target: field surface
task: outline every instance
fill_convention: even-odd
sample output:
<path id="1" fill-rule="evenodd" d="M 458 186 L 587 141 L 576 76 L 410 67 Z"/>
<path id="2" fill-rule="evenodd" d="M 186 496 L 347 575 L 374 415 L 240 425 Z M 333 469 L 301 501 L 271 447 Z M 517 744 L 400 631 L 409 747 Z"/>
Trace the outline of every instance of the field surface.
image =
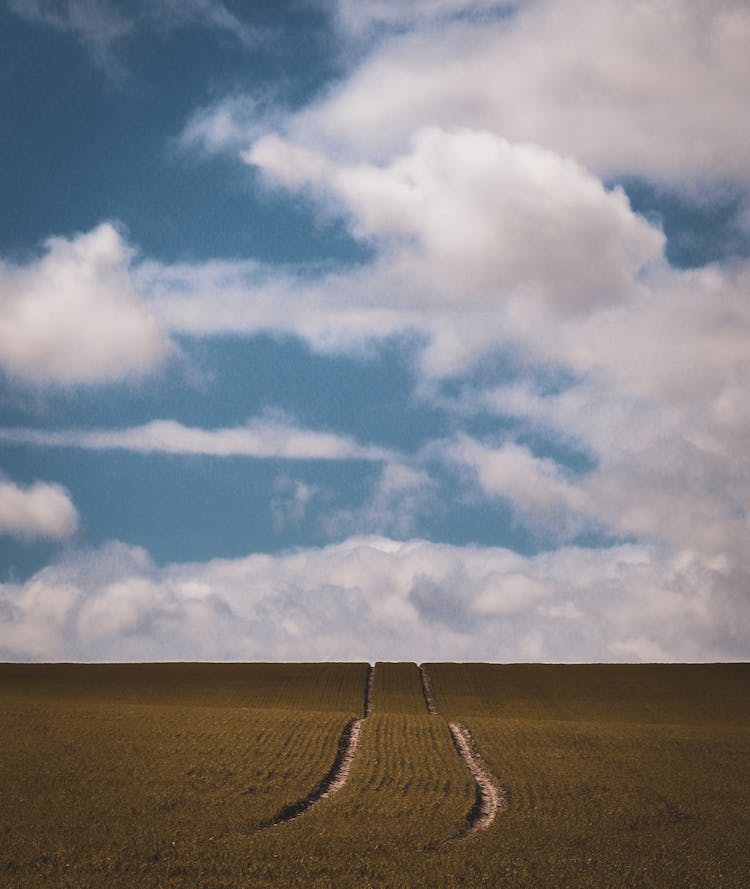
<path id="1" fill-rule="evenodd" d="M 424 665 L 428 691 L 415 664 L 376 664 L 370 685 L 367 664 L 50 666 L 0 665 L 0 885 L 11 887 L 379 887 L 641 887 L 744 887 L 749 885 L 750 669 L 747 665 L 657 666 Z M 467 831 L 478 788 L 451 736 L 449 722 L 467 728 L 479 758 L 501 792 L 502 807 L 486 829 Z M 346 730 L 357 719 L 360 730 L 343 786 L 286 823 L 274 823 L 279 813 L 308 796 L 330 772 Z M 430 693 L 437 712 L 428 715 Z"/>

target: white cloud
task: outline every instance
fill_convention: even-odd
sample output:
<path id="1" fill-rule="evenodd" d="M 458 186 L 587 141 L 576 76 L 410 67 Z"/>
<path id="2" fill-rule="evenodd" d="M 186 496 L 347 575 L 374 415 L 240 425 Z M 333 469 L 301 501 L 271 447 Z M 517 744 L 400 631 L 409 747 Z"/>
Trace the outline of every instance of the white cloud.
<path id="1" fill-rule="evenodd" d="M 368 164 L 337 165 L 328 157 L 277 137 L 261 139 L 244 157 L 290 188 L 313 188 L 319 201 L 345 209 L 353 230 L 377 246 L 377 258 L 362 267 L 340 272 L 272 270 L 252 262 L 168 266 L 148 261 L 137 268 L 136 279 L 165 326 L 174 331 L 201 336 L 226 331 L 294 333 L 320 349 L 353 349 L 374 338 L 410 331 L 427 340 L 422 369 L 436 375 L 462 372 L 483 354 L 533 333 L 538 325 L 548 330 L 551 319 L 579 316 L 633 297 L 647 271 L 662 266 L 663 234 L 632 211 L 623 192 L 609 190 L 577 164 L 532 145 L 513 145 L 489 133 L 427 129 L 416 135 L 410 152 L 379 166 Z"/>
<path id="2" fill-rule="evenodd" d="M 78 524 L 78 515 L 67 491 L 59 485 L 37 481 L 26 487 L 19 486 L 0 475 L 0 535 L 9 535 L 23 539 L 44 538 L 58 539 L 71 537 L 76 531 Z"/>
<path id="3" fill-rule="evenodd" d="M 606 191 L 599 180 L 576 163 L 532 144 L 511 144 L 489 132 L 427 128 L 414 134 L 409 154 L 397 156 L 384 165 L 334 163 L 325 156 L 272 135 L 260 140 L 242 156 L 288 187 L 310 186 L 335 196 L 352 216 L 352 229 L 361 237 L 376 239 L 383 260 L 405 280 L 398 297 L 403 301 L 406 286 L 416 302 L 440 300 L 463 305 L 478 299 L 499 301 L 515 296 L 526 301 L 540 300 L 557 314 L 573 313 L 618 300 L 633 284 L 643 267 L 662 260 L 664 235 L 633 212 L 622 190 Z"/>
<path id="4" fill-rule="evenodd" d="M 218 457 L 241 456 L 247 457 L 310 460 L 359 459 L 380 461 L 390 459 L 391 453 L 381 448 L 360 444 L 349 438 L 331 433 L 295 427 L 288 419 L 271 417 L 251 420 L 241 427 L 206 429 L 185 426 L 172 420 L 155 420 L 141 426 L 106 430 L 38 430 L 18 428 L 0 429 L 0 441 L 52 447 L 68 447 L 92 450 L 126 450 L 143 453 L 162 453 L 182 455 L 206 455 Z"/>
<path id="5" fill-rule="evenodd" d="M 750 68 L 746 46 L 750 37 L 750 16 L 745 0 L 667 3 L 656 0 L 627 4 L 614 0 L 539 0 L 520 4 L 514 16 L 493 21 L 460 21 L 437 28 L 430 25 L 382 41 L 365 61 L 317 103 L 290 118 L 287 131 L 297 141 L 373 160 L 400 150 L 414 131 L 423 126 L 462 126 L 489 130 L 514 142 L 535 142 L 565 156 L 572 156 L 600 174 L 633 173 L 673 180 L 684 178 L 732 178 L 748 183 L 750 135 L 737 121 L 737 109 L 743 107 Z"/>
<path id="6" fill-rule="evenodd" d="M 543 437 L 552 436 L 585 453 L 592 468 L 577 475 L 511 447 L 464 440 L 447 452 L 460 464 L 473 466 L 484 491 L 511 499 L 520 513 L 537 522 L 544 518 L 538 501 L 555 503 L 561 513 L 555 524 L 566 534 L 576 534 L 585 518 L 615 534 L 632 535 L 714 555 L 726 554 L 739 564 L 746 563 L 746 543 L 750 527 L 750 464 L 745 443 L 750 439 L 750 419 L 744 406 L 750 379 L 750 313 L 745 296 L 748 268 L 739 268 L 730 274 L 714 269 L 672 275 L 645 298 L 566 327 L 537 328 L 535 352 L 575 372 L 577 380 L 550 394 L 525 381 L 482 391 L 466 389 L 459 403 L 462 411 L 492 412 L 521 419 Z"/>
<path id="7" fill-rule="evenodd" d="M 287 475 L 282 475 L 275 482 L 275 493 L 270 503 L 270 507 L 273 525 L 277 531 L 282 531 L 290 527 L 297 527 L 302 523 L 309 511 L 311 505 L 321 492 L 319 486 L 309 484 L 299 479 L 294 479 Z"/>
<path id="8" fill-rule="evenodd" d="M 414 533 L 420 520 L 434 508 L 438 485 L 426 470 L 399 461 L 397 456 L 393 455 L 392 459 L 384 464 L 369 493 L 362 504 L 354 508 L 337 510 L 325 515 L 321 523 L 328 536 L 335 539 L 350 535 L 354 532 L 384 535 L 389 533 L 403 539 Z"/>
<path id="9" fill-rule="evenodd" d="M 353 538 L 336 545 L 278 555 L 253 555 L 240 559 L 156 567 L 142 550 L 113 543 L 97 551 L 73 554 L 21 584 L 0 585 L 0 657 L 14 659 L 131 660 L 155 659 L 289 660 L 382 659 L 523 661 L 527 659 L 561 661 L 653 658 L 677 660 L 747 659 L 750 634 L 750 609 L 742 591 L 748 576 L 689 552 L 642 546 L 623 546 L 599 550 L 564 549 L 529 558 L 500 548 L 455 547 L 415 540 L 400 543 L 382 538 Z"/>
<path id="10" fill-rule="evenodd" d="M 468 467 L 474 471 L 479 485 L 485 493 L 507 499 L 528 522 L 548 539 L 569 539 L 587 528 L 587 516 L 593 511 L 590 498 L 584 486 L 575 476 L 553 460 L 534 456 L 529 449 L 512 442 L 505 442 L 497 447 L 486 445 L 466 435 L 462 435 L 443 448 L 443 456 L 459 465 Z"/>
<path id="11" fill-rule="evenodd" d="M 68 384 L 105 382 L 125 377 L 141 376 L 154 370 L 169 354 L 171 347 L 168 339 L 133 284 L 130 272 L 132 252 L 113 225 L 106 222 L 89 232 L 70 239 L 49 238 L 43 257 L 23 266 L 0 262 L 0 367 L 13 376 L 29 382 Z"/>
<path id="12" fill-rule="evenodd" d="M 349 348 L 367 337 L 412 330 L 422 337 L 421 378 L 461 375 L 490 352 L 505 349 L 518 356 L 521 375 L 556 367 L 567 381 L 551 393 L 539 392 L 528 382 L 472 395 L 476 408 L 514 415 L 586 453 L 593 469 L 578 475 L 519 448 L 462 440 L 448 448 L 456 464 L 473 467 L 483 492 L 508 499 L 528 525 L 564 541 L 587 530 L 663 543 L 744 564 L 750 512 L 747 392 L 750 388 L 750 312 L 746 298 L 750 263 L 741 261 L 683 272 L 669 267 L 663 256 L 663 233 L 632 212 L 623 193 L 608 190 L 580 165 L 534 145 L 512 143 L 492 133 L 431 128 L 416 132 L 408 152 L 377 161 L 344 159 L 313 144 L 276 135 L 263 138 L 243 155 L 285 187 L 310 190 L 326 209 L 343 211 L 353 231 L 376 247 L 376 258 L 362 268 L 316 278 L 271 276 L 257 267 L 247 272 L 245 285 L 222 270 L 207 271 L 204 284 L 192 275 L 171 286 L 168 270 L 152 271 L 156 306 L 175 328 L 197 331 L 219 324 L 292 331 L 319 348 Z M 373 530 L 399 534 L 402 530 L 373 523 Z M 212 293 L 211 313 L 202 294 Z"/>
<path id="13" fill-rule="evenodd" d="M 196 150 L 209 154 L 214 154 L 229 150 L 239 151 L 245 149 L 247 145 L 259 138 L 267 131 L 273 120 L 257 98 L 243 95 L 225 97 L 215 104 L 199 108 L 193 113 L 178 137 L 177 143 L 183 150 Z"/>

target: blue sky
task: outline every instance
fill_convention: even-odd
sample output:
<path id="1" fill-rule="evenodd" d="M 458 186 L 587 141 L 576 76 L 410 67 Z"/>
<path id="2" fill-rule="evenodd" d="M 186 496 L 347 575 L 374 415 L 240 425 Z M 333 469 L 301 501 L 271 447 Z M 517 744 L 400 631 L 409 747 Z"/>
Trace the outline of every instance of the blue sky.
<path id="1" fill-rule="evenodd" d="M 312 0 L 278 3 L 5 0 L 0 11 L 0 658 L 8 660 L 440 659 L 509 661 L 732 660 L 748 658 L 750 358 L 750 134 L 742 124 L 749 73 L 750 14 L 742 2 L 699 3 L 453 0 Z"/>

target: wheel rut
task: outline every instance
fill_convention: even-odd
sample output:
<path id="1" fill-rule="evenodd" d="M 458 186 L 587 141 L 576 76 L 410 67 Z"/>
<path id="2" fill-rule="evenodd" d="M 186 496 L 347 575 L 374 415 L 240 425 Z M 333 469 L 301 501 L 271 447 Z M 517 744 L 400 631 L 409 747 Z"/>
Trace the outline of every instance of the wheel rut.
<path id="1" fill-rule="evenodd" d="M 506 803 L 505 793 L 495 782 L 484 766 L 469 730 L 460 723 L 449 723 L 449 728 L 456 750 L 465 761 L 476 783 L 476 800 L 466 817 L 466 827 L 462 836 L 469 836 L 490 826 L 498 812 Z"/>
<path id="2" fill-rule="evenodd" d="M 262 828 L 282 825 L 304 814 L 318 802 L 330 796 L 345 785 L 359 744 L 363 721 L 372 714 L 374 679 L 374 668 L 369 664 L 364 692 L 363 717 L 353 718 L 346 724 L 338 742 L 336 754 L 332 766 L 323 778 L 306 796 L 291 804 L 286 805 L 270 820 L 262 824 Z"/>
<path id="3" fill-rule="evenodd" d="M 346 725 L 340 737 L 334 761 L 329 770 L 317 785 L 303 798 L 282 808 L 273 818 L 263 824 L 263 828 L 282 825 L 304 814 L 320 801 L 330 796 L 345 785 L 359 744 L 363 723 L 373 713 L 375 671 L 373 665 L 368 665 L 364 691 L 363 716 L 351 719 Z M 497 784 L 485 766 L 468 729 L 460 723 L 449 722 L 448 727 L 456 750 L 465 762 L 474 780 L 476 788 L 476 800 L 466 816 L 466 825 L 459 838 L 465 838 L 488 827 L 493 821 L 498 811 L 506 805 L 506 794 Z M 422 692 L 427 713 L 433 717 L 439 714 L 429 674 L 421 665 L 419 669 Z"/>
<path id="4" fill-rule="evenodd" d="M 374 692 L 374 683 L 375 673 L 374 666 L 369 664 L 365 686 L 364 699 L 364 717 L 366 718 L 370 716 L 373 710 Z"/>
<path id="5" fill-rule="evenodd" d="M 419 666 L 419 670 L 423 696 L 428 714 L 433 715 L 438 715 L 437 705 L 435 700 L 431 682 L 429 675 L 423 667 Z"/>
<path id="6" fill-rule="evenodd" d="M 506 794 L 496 783 L 485 766 L 468 729 L 460 723 L 449 722 L 448 726 L 456 750 L 465 762 L 475 782 L 476 790 L 476 800 L 466 816 L 466 825 L 461 837 L 467 837 L 486 828 L 492 823 L 498 811 L 506 805 Z M 429 673 L 421 665 L 419 667 L 423 695 L 427 712 L 431 715 L 438 715 L 438 710 Z"/>

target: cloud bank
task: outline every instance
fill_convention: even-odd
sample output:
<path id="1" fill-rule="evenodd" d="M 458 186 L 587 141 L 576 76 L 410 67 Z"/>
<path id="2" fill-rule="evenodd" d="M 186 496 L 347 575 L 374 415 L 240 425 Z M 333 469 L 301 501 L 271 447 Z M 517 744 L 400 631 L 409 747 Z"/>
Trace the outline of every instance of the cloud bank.
<path id="1" fill-rule="evenodd" d="M 277 556 L 255 555 L 242 559 L 155 567 L 143 550 L 114 542 L 97 551 L 74 554 L 20 584 L 0 585 L 0 657 L 13 659 L 132 660 L 166 659 L 277 660 L 368 660 L 383 659 L 529 661 L 705 660 L 742 658 L 750 625 L 750 608 L 736 589 L 748 576 L 736 577 L 724 564 L 639 544 L 600 550 L 568 548 L 530 558 L 499 548 L 456 547 L 417 540 L 398 542 L 384 538 L 352 538 L 339 544 Z"/>

